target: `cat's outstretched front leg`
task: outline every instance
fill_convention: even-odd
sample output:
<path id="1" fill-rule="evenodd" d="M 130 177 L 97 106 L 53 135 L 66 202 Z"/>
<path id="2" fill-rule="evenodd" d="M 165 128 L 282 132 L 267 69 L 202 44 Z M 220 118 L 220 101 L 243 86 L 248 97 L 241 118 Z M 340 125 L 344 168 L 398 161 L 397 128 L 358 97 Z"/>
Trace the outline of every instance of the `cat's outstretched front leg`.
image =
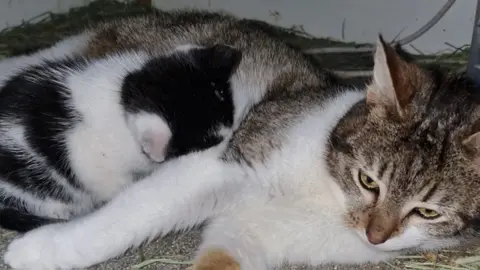
<path id="1" fill-rule="evenodd" d="M 240 194 L 239 187 L 235 189 L 236 180 L 242 178 L 242 171 L 233 164 L 227 164 L 217 158 L 218 154 L 215 149 L 201 153 L 194 153 L 167 162 L 150 176 L 138 182 L 121 193 L 105 206 L 88 216 L 63 224 L 49 225 L 30 232 L 10 244 L 4 258 L 5 262 L 12 267 L 22 269 L 63 269 L 88 267 L 119 255 L 130 248 L 176 229 L 187 229 L 224 210 L 230 200 L 235 200 L 236 193 Z M 228 186 L 224 181 L 229 181 Z"/>
<path id="2" fill-rule="evenodd" d="M 318 203 L 318 199 L 309 199 L 302 196 L 290 196 L 285 197 L 279 196 L 275 198 L 266 200 L 249 200 L 248 204 L 215 218 L 205 230 L 203 240 L 193 266 L 191 270 L 262 270 L 273 269 L 285 263 L 294 264 L 306 264 L 316 266 L 330 263 L 349 264 L 356 264 L 379 261 L 388 259 L 391 255 L 371 248 L 352 231 L 342 223 L 343 219 L 340 210 L 334 204 Z"/>

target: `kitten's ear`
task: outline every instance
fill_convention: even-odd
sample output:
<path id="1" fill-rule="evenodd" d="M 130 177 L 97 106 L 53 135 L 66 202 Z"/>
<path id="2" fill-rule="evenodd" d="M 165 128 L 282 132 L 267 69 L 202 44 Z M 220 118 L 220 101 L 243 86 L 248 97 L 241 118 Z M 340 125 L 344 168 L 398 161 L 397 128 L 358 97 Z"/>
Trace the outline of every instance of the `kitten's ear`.
<path id="1" fill-rule="evenodd" d="M 205 49 L 210 67 L 214 68 L 218 71 L 222 71 L 226 73 L 224 74 L 230 75 L 234 72 L 240 63 L 242 58 L 242 54 L 241 51 L 230 46 L 221 44 L 217 44 L 212 46 Z"/>
<path id="2" fill-rule="evenodd" d="M 368 87 L 366 101 L 370 104 L 387 106 L 394 109 L 402 116 L 404 111 L 403 110 L 409 103 L 414 94 L 417 78 L 421 71 L 419 67 L 412 63 L 409 63 L 400 56 L 393 47 L 385 43 L 385 42 L 380 34 L 377 40 L 374 58 L 373 79 L 372 84 Z"/>

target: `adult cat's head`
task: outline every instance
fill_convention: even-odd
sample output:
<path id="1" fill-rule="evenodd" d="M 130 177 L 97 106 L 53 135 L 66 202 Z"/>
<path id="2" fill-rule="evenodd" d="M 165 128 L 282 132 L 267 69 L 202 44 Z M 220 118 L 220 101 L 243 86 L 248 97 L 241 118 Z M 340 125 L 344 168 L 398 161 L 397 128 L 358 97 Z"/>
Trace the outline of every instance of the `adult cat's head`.
<path id="1" fill-rule="evenodd" d="M 328 153 L 330 170 L 341 188 L 346 209 L 345 220 L 346 226 L 353 228 L 364 241 L 381 250 L 390 251 L 408 249 L 434 249 L 455 245 L 474 240 L 480 230 L 480 89 L 475 89 L 473 83 L 463 75 L 451 74 L 424 68 L 406 61 L 379 37 L 375 57 L 374 76 L 367 88 L 365 102 L 357 104 L 341 121 L 331 134 L 331 146 Z"/>

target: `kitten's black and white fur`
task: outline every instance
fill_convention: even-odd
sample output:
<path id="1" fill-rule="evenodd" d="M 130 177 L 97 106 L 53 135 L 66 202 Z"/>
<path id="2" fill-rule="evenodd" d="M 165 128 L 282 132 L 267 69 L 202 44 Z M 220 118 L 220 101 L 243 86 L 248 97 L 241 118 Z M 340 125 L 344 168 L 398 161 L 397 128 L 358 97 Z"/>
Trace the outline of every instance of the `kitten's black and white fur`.
<path id="1" fill-rule="evenodd" d="M 0 91 L 0 225 L 4 228 L 20 231 L 25 231 L 56 220 L 66 220 L 86 214 L 109 200 L 131 183 L 148 174 L 164 160 L 216 145 L 223 139 L 223 132 L 231 127 L 233 120 L 233 106 L 229 79 L 241 60 L 241 52 L 227 46 L 218 45 L 208 47 L 182 46 L 163 56 L 152 56 L 144 52 L 124 52 L 100 59 L 90 59 L 82 57 L 70 57 L 41 61 L 37 64 L 21 69 L 5 80 Z"/>

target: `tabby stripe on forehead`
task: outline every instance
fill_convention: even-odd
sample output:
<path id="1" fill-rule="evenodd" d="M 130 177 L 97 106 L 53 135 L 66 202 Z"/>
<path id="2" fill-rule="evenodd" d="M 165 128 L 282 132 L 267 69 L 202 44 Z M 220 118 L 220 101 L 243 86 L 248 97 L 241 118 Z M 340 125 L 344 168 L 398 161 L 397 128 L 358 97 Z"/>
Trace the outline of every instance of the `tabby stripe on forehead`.
<path id="1" fill-rule="evenodd" d="M 447 134 L 445 134 L 442 141 L 440 151 L 438 155 L 438 164 L 439 168 L 443 168 L 444 167 L 446 162 L 446 158 L 449 142 L 449 135 Z"/>
<path id="2" fill-rule="evenodd" d="M 406 173 L 411 176 L 413 180 L 420 174 L 427 169 L 426 163 L 424 161 L 422 156 L 418 155 L 416 156 L 415 156 L 411 159 L 409 164 L 408 164 Z"/>
<path id="3" fill-rule="evenodd" d="M 415 166 L 414 166 L 417 160 L 416 158 L 410 158 L 407 165 L 405 167 L 405 175 L 415 175 L 416 171 L 414 171 Z"/>
<path id="4" fill-rule="evenodd" d="M 375 159 L 371 152 L 367 150 L 366 150 L 362 152 L 362 156 L 365 162 L 366 162 L 366 166 L 372 168 L 375 162 Z"/>
<path id="5" fill-rule="evenodd" d="M 389 166 L 389 163 L 385 162 L 381 162 L 381 163 L 378 169 L 378 179 L 384 179 L 385 173 Z"/>
<path id="6" fill-rule="evenodd" d="M 393 177 L 395 173 L 397 168 L 395 163 L 393 161 L 391 164 L 391 169 L 389 173 L 388 180 L 393 179 Z"/>
<path id="7" fill-rule="evenodd" d="M 431 198 L 436 191 L 438 187 L 438 183 L 435 183 L 428 191 L 422 199 L 421 201 L 424 202 L 426 202 L 431 199 Z"/>
<path id="8" fill-rule="evenodd" d="M 412 160 L 407 169 L 406 175 L 409 175 L 410 179 L 411 180 L 406 182 L 409 188 L 418 189 L 422 190 L 426 188 L 430 183 L 431 182 L 425 181 L 417 181 L 417 178 L 422 177 L 421 175 L 428 169 L 428 162 L 425 162 L 423 156 L 417 156 L 412 159 Z"/>

